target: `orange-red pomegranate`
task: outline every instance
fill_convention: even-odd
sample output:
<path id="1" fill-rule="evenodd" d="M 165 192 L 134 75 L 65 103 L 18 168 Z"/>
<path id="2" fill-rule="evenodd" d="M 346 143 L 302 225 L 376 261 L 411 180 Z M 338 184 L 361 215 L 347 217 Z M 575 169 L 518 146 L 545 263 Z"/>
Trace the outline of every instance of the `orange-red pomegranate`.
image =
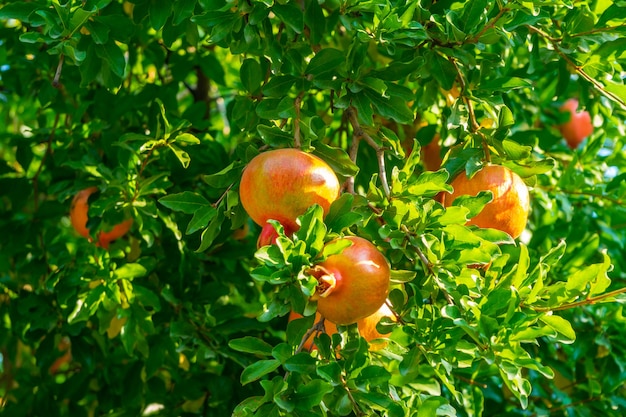
<path id="1" fill-rule="evenodd" d="M 569 99 L 561 106 L 560 110 L 563 112 L 568 112 L 570 115 L 570 119 L 566 122 L 560 125 L 559 128 L 568 145 L 572 149 L 576 149 L 584 139 L 593 133 L 593 126 L 590 114 L 586 111 L 582 111 L 578 112 L 578 100 L 574 99 Z"/>
<path id="2" fill-rule="evenodd" d="M 487 165 L 469 180 L 464 170 L 451 183 L 454 189 L 453 194 L 444 194 L 443 203 L 448 208 L 457 197 L 464 195 L 476 196 L 480 191 L 491 191 L 493 195 L 493 200 L 487 204 L 479 214 L 468 221 L 468 224 L 484 228 L 494 228 L 505 232 L 514 238 L 519 237 L 526 226 L 530 205 L 528 188 L 521 178 L 515 173 L 506 167 L 495 165 Z"/>
<path id="3" fill-rule="evenodd" d="M 370 350 L 375 351 L 383 349 L 387 346 L 387 341 L 383 340 L 375 342 L 371 342 L 375 339 L 384 339 L 387 335 L 381 333 L 375 328 L 383 317 L 387 317 L 396 322 L 395 316 L 385 302 L 375 313 L 357 321 L 357 325 L 360 335 L 370 343 Z M 333 322 L 326 320 L 324 324 L 326 334 L 331 335 L 337 333 L 337 327 Z M 304 343 L 303 348 L 307 350 L 315 349 L 314 340 L 314 333 Z M 299 314 L 292 311 L 289 316 L 289 321 L 303 317 Z M 317 311 L 314 323 L 318 323 L 322 316 Z"/>
<path id="4" fill-rule="evenodd" d="M 91 194 L 97 191 L 97 187 L 89 187 L 78 192 L 73 199 L 70 210 L 70 217 L 71 223 L 77 233 L 91 241 L 93 240 L 87 227 L 89 206 L 88 201 Z M 116 225 L 109 230 L 99 232 L 96 245 L 108 249 L 111 242 L 121 237 L 129 231 L 133 222 L 133 219 L 128 219 Z"/>
<path id="5" fill-rule="evenodd" d="M 286 234 L 290 234 L 298 230 L 297 217 L 305 213 L 308 208 L 315 204 L 320 205 L 326 215 L 332 202 L 339 197 L 340 185 L 337 176 L 327 163 L 314 155 L 295 149 L 279 149 L 262 153 L 251 160 L 243 172 L 240 184 L 240 199 L 244 208 L 251 218 L 264 229 L 261 234 L 258 246 L 275 242 L 276 233 L 271 225 L 266 222 L 271 219 L 279 221 L 283 225 Z"/>
<path id="6" fill-rule="evenodd" d="M 390 267 L 385 257 L 372 243 L 363 238 L 351 236 L 337 239 L 348 240 L 353 244 L 338 254 L 329 256 L 326 260 L 314 267 L 310 273 L 318 279 L 319 283 L 314 297 L 317 301 L 318 312 L 328 320 L 338 325 L 345 325 L 353 323 L 376 312 L 386 300 L 390 282 Z"/>

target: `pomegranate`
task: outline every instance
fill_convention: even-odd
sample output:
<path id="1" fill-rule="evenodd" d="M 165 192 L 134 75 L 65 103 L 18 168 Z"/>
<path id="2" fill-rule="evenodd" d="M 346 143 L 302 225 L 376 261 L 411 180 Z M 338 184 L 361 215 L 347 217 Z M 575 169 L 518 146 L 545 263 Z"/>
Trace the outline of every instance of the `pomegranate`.
<path id="1" fill-rule="evenodd" d="M 280 222 L 288 235 L 298 230 L 297 217 L 305 213 L 308 208 L 315 204 L 320 205 L 326 216 L 332 202 L 339 197 L 340 184 L 334 171 L 320 158 L 297 149 L 279 149 L 262 153 L 251 160 L 243 172 L 240 184 L 240 200 L 245 210 L 253 220 L 263 228 L 258 242 L 259 246 L 275 242 L 277 235 L 271 224 L 266 222 L 271 219 Z"/>
<path id="2" fill-rule="evenodd" d="M 70 210 L 70 217 L 71 223 L 77 233 L 91 241 L 93 240 L 87 227 L 89 206 L 88 202 L 90 195 L 97 191 L 97 187 L 89 187 L 78 192 L 73 199 Z M 103 230 L 99 232 L 96 245 L 108 249 L 111 242 L 119 238 L 128 232 L 133 222 L 131 218 L 115 225 L 109 230 Z"/>
<path id="3" fill-rule="evenodd" d="M 505 232 L 514 238 L 519 237 L 526 226 L 530 205 L 528 188 L 521 178 L 515 173 L 506 167 L 495 165 L 487 165 L 479 171 L 470 179 L 466 175 L 465 171 L 458 175 L 451 183 L 455 191 L 451 194 L 443 195 L 443 205 L 447 207 L 451 205 L 456 198 L 463 195 L 475 196 L 481 191 L 491 191 L 494 199 L 486 205 L 480 213 L 468 221 L 469 224 L 484 228 L 494 228 Z"/>
<path id="4" fill-rule="evenodd" d="M 340 253 L 330 256 L 312 269 L 311 274 L 317 278 L 319 282 L 316 292 L 313 297 L 317 300 L 319 313 L 328 320 L 338 325 L 345 325 L 353 323 L 376 312 L 386 300 L 390 281 L 390 267 L 384 255 L 369 241 L 359 237 L 352 236 L 335 239 L 347 240 L 353 244 L 345 249 Z"/>

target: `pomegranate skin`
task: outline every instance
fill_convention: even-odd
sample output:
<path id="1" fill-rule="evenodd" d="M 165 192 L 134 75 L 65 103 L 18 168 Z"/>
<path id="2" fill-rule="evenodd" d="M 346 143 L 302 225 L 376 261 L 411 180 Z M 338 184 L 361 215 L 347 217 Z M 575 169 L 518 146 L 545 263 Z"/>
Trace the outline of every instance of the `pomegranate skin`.
<path id="1" fill-rule="evenodd" d="M 395 322 L 396 320 L 394 313 L 384 302 L 383 305 L 373 314 L 357 321 L 357 325 L 361 336 L 367 340 L 370 344 L 370 351 L 377 351 L 385 348 L 388 342 L 384 340 L 373 342 L 376 339 L 386 339 L 388 335 L 379 333 L 376 327 L 382 318 L 387 317 Z M 338 332 L 337 327 L 333 322 L 326 320 L 324 325 L 326 334 L 332 335 Z M 314 338 L 315 334 L 311 334 L 309 338 L 304 342 L 303 347 L 306 350 L 312 350 L 317 349 L 314 343 Z M 301 315 L 291 310 L 288 320 L 291 321 L 302 317 Z M 317 311 L 314 323 L 316 323 L 321 319 L 321 315 Z"/>
<path id="2" fill-rule="evenodd" d="M 530 205 L 530 199 L 527 186 L 519 176 L 508 168 L 497 165 L 487 165 L 475 174 L 470 180 L 464 171 L 456 177 L 451 184 L 455 190 L 451 195 L 443 194 L 443 206 L 449 207 L 457 197 L 464 195 L 476 196 L 480 191 L 491 191 L 493 195 L 493 200 L 487 204 L 479 214 L 469 220 L 467 224 L 474 225 L 483 228 L 494 228 L 505 232 L 514 238 L 518 238 L 526 227 Z"/>
<path id="3" fill-rule="evenodd" d="M 251 160 L 243 172 L 240 184 L 240 200 L 245 210 L 255 223 L 263 227 L 267 221 L 271 219 L 279 221 L 287 230 L 295 231 L 299 228 L 296 222 L 297 217 L 305 213 L 308 208 L 315 204 L 320 204 L 326 216 L 332 202 L 339 197 L 340 186 L 337 176 L 331 168 L 321 159 L 311 154 L 295 149 L 279 149 L 262 153 Z"/>
<path id="4" fill-rule="evenodd" d="M 593 126 L 589 112 L 585 111 L 577 112 L 579 103 L 577 99 L 569 99 L 560 108 L 561 112 L 570 112 L 570 119 L 559 126 L 559 130 L 565 139 L 568 146 L 572 149 L 576 149 L 583 141 L 586 138 L 593 133 Z"/>
<path id="5" fill-rule="evenodd" d="M 387 298 L 390 282 L 390 267 L 384 255 L 369 241 L 359 237 L 351 236 L 337 239 L 346 239 L 351 241 L 352 245 L 344 249 L 341 253 L 329 256 L 326 260 L 318 265 L 323 274 L 320 279 L 319 293 L 316 294 L 318 312 L 328 320 L 338 325 L 348 325 L 373 314 L 381 307 Z M 329 288 L 325 288 L 327 278 L 334 283 Z"/>
<path id="6" fill-rule="evenodd" d="M 88 201 L 91 194 L 97 191 L 97 187 L 93 186 L 79 191 L 73 198 L 70 210 L 70 220 L 73 227 L 77 233 L 92 242 L 93 240 L 87 227 L 89 206 Z M 125 235 L 130 229 L 133 223 L 133 219 L 129 218 L 120 223 L 115 225 L 109 230 L 101 230 L 98 234 L 98 238 L 96 245 L 108 250 L 111 242 Z"/>

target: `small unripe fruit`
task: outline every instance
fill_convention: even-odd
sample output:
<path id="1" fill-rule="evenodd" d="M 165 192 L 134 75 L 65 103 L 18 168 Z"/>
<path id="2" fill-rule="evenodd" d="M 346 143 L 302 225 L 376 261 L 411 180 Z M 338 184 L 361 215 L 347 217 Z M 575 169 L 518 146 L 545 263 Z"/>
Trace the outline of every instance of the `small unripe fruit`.
<path id="1" fill-rule="evenodd" d="M 449 207 L 457 197 L 464 195 L 476 196 L 480 191 L 491 191 L 494 199 L 486 205 L 480 213 L 468 221 L 468 224 L 484 228 L 494 228 L 505 232 L 514 238 L 518 238 L 526 227 L 530 205 L 528 188 L 522 179 L 515 173 L 506 167 L 495 165 L 487 165 L 475 174 L 470 180 L 464 171 L 454 179 L 451 184 L 454 189 L 452 194 L 444 194 L 443 205 Z"/>

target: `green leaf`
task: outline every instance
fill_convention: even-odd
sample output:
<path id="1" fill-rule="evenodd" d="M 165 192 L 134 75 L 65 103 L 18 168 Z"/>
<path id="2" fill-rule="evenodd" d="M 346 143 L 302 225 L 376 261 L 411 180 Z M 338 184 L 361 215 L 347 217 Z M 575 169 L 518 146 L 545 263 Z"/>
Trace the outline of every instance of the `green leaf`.
<path id="1" fill-rule="evenodd" d="M 304 17 L 302 12 L 300 8 L 294 3 L 285 3 L 287 4 L 274 3 L 272 10 L 284 24 L 290 28 L 297 33 L 302 33 L 304 26 Z"/>
<path id="2" fill-rule="evenodd" d="M 178 25 L 188 19 L 192 16 L 196 5 L 199 0 L 178 0 L 173 8 L 173 19 L 172 21 L 174 25 Z"/>
<path id="3" fill-rule="evenodd" d="M 488 80 L 480 83 L 479 87 L 483 90 L 488 91 L 509 91 L 522 88 L 532 88 L 532 83 L 528 80 L 522 78 L 514 77 L 507 77 L 505 78 L 501 78 Z"/>
<path id="4" fill-rule="evenodd" d="M 349 94 L 350 102 L 357 110 L 358 116 L 360 122 L 366 125 L 372 125 L 373 121 L 373 114 L 374 114 L 371 103 L 363 90 L 355 94 Z"/>
<path id="5" fill-rule="evenodd" d="M 183 167 L 184 168 L 188 168 L 191 161 L 191 159 L 188 153 L 177 146 L 173 144 L 170 143 L 167 145 L 170 150 L 172 150 L 175 155 L 180 162 Z"/>
<path id="6" fill-rule="evenodd" d="M 150 0 L 149 14 L 149 18 L 150 22 L 152 28 L 156 30 L 160 30 L 165 24 L 167 20 L 171 13 L 172 7 L 172 3 L 158 0 Z"/>
<path id="7" fill-rule="evenodd" d="M 341 64 L 345 63 L 346 58 L 346 54 L 339 50 L 332 48 L 325 48 L 321 50 L 311 59 L 306 68 L 305 73 L 317 77 L 331 73 L 336 74 L 339 72 L 339 68 Z"/>
<path id="8" fill-rule="evenodd" d="M 296 408 L 302 410 L 312 410 L 321 403 L 325 395 L 333 391 L 333 386 L 329 383 L 319 379 L 315 379 L 307 383 L 296 388 L 295 394 L 293 396 L 293 400 L 296 404 Z"/>
<path id="9" fill-rule="evenodd" d="M 0 10 L 0 20 L 5 20 L 14 19 L 28 23 L 29 21 L 29 16 L 41 7 L 39 3 L 25 2 L 13 2 L 4 5 Z"/>
<path id="10" fill-rule="evenodd" d="M 561 335 L 559 339 L 560 343 L 573 343 L 576 338 L 576 334 L 571 325 L 570 322 L 559 316 L 553 315 L 544 315 L 540 317 L 540 321 L 542 321 Z"/>
<path id="11" fill-rule="evenodd" d="M 466 195 L 456 197 L 453 202 L 453 206 L 461 206 L 469 209 L 468 219 L 473 218 L 481 212 L 485 205 L 492 201 L 493 195 L 491 191 L 480 191 L 476 196 L 472 196 Z"/>
<path id="12" fill-rule="evenodd" d="M 188 235 L 192 234 L 201 229 L 207 226 L 211 220 L 217 216 L 217 209 L 211 205 L 205 205 L 195 211 L 193 216 L 191 220 L 188 225 L 187 229 L 185 233 Z"/>
<path id="13" fill-rule="evenodd" d="M 117 279 L 121 279 L 132 280 L 132 279 L 142 277 L 146 275 L 148 271 L 143 265 L 136 263 L 128 263 L 118 268 L 113 272 L 113 276 Z"/>
<path id="14" fill-rule="evenodd" d="M 263 79 L 263 73 L 262 69 L 260 65 L 256 60 L 251 58 L 247 58 L 242 62 L 240 69 L 240 78 L 243 86 L 249 93 L 253 94 L 261 87 L 261 83 Z"/>
<path id="15" fill-rule="evenodd" d="M 195 252 L 202 252 L 208 249 L 218 235 L 221 230 L 222 225 L 225 219 L 223 213 L 219 212 L 218 211 L 218 215 L 213 217 L 210 221 L 208 226 L 203 230 L 201 237 L 201 242 L 199 247 Z"/>
<path id="16" fill-rule="evenodd" d="M 268 360 L 259 360 L 246 367 L 241 374 L 240 381 L 242 385 L 246 385 L 257 380 L 262 377 L 274 371 L 281 365 L 279 361 L 274 359 Z"/>
<path id="17" fill-rule="evenodd" d="M 205 175 L 202 177 L 205 182 L 212 187 L 219 189 L 223 189 L 235 183 L 240 177 L 242 168 L 241 163 L 236 162 L 232 162 L 226 167 L 218 172 L 211 174 Z"/>
<path id="18" fill-rule="evenodd" d="M 458 74 L 453 64 L 449 60 L 434 51 L 433 53 L 429 54 L 430 71 L 433 77 L 434 77 L 444 90 L 450 90 L 453 86 Z"/>
<path id="19" fill-rule="evenodd" d="M 114 42 L 110 41 L 105 44 L 101 45 L 96 45 L 95 50 L 97 54 L 100 58 L 107 63 L 111 71 L 120 78 L 124 77 L 125 72 L 126 62 L 122 51 Z"/>
<path id="20" fill-rule="evenodd" d="M 442 397 L 429 397 L 419 405 L 417 417 L 428 417 L 435 416 L 439 415 L 438 411 L 440 408 L 448 403 L 446 399 Z"/>
<path id="21" fill-rule="evenodd" d="M 301 352 L 289 358 L 285 363 L 284 367 L 287 371 L 291 372 L 295 372 L 307 375 L 315 372 L 316 359 L 312 357 L 309 353 L 305 352 Z"/>
<path id="22" fill-rule="evenodd" d="M 279 75 L 271 78 L 263 87 L 263 94 L 268 97 L 282 97 L 286 96 L 289 91 L 296 81 L 296 78 L 290 75 Z"/>
<path id="23" fill-rule="evenodd" d="M 293 136 L 290 134 L 281 130 L 281 129 L 264 125 L 258 125 L 257 130 L 263 141 L 267 144 L 273 147 L 280 147 L 286 145 L 290 145 L 293 141 Z"/>
<path id="24" fill-rule="evenodd" d="M 266 342 L 258 338 L 247 336 L 242 338 L 230 340 L 227 345 L 232 349 L 239 352 L 254 354 L 254 355 L 269 356 L 272 354 L 272 346 Z"/>
<path id="25" fill-rule="evenodd" d="M 619 21 L 626 18 L 626 7 L 621 6 L 617 4 L 611 4 L 602 14 L 596 23 L 595 28 L 601 28 L 607 25 L 610 21 L 615 20 Z"/>
<path id="26" fill-rule="evenodd" d="M 73 324 L 82 321 L 88 320 L 91 316 L 95 314 L 100 304 L 105 298 L 105 285 L 100 285 L 91 290 L 84 298 L 79 298 L 76 303 L 75 307 L 68 317 L 68 323 Z"/>
<path id="27" fill-rule="evenodd" d="M 182 142 L 186 144 L 193 144 L 193 145 L 201 143 L 199 139 L 195 136 L 189 133 L 184 133 L 177 135 L 174 140 L 176 142 Z"/>
<path id="28" fill-rule="evenodd" d="M 358 173 L 359 169 L 350 158 L 346 151 L 340 148 L 330 146 L 322 142 L 317 142 L 317 141 L 312 144 L 315 148 L 312 153 L 322 159 L 338 174 L 347 177 L 356 175 Z"/>
<path id="29" fill-rule="evenodd" d="M 355 380 L 356 384 L 364 389 L 376 387 L 380 386 L 387 383 L 391 379 L 391 374 L 387 370 L 380 366 L 371 365 L 364 368 Z"/>
<path id="30" fill-rule="evenodd" d="M 474 0 L 467 3 L 463 11 L 460 21 L 464 23 L 462 27 L 463 31 L 470 33 L 477 30 L 481 27 L 481 18 L 486 15 L 489 8 L 489 0 Z"/>
<path id="31" fill-rule="evenodd" d="M 332 203 L 328 214 L 325 220 L 329 230 L 339 232 L 357 223 L 364 216 L 352 210 L 354 202 L 354 195 L 349 193 L 345 193 Z"/>
<path id="32" fill-rule="evenodd" d="M 376 110 L 382 117 L 392 119 L 402 124 L 408 124 L 414 122 L 415 115 L 407 105 L 406 101 L 396 96 L 384 97 L 370 89 L 364 90 L 366 96 L 371 102 Z"/>
<path id="33" fill-rule="evenodd" d="M 415 182 L 410 184 L 406 189 L 408 193 L 414 196 L 422 195 L 429 196 L 433 196 L 442 191 L 452 192 L 453 188 L 447 182 L 449 175 L 447 171 L 443 169 L 435 172 L 427 171 L 421 173 Z"/>
<path id="34" fill-rule="evenodd" d="M 183 193 L 171 194 L 161 198 L 157 201 L 169 209 L 176 211 L 180 211 L 187 214 L 192 214 L 206 206 L 210 206 L 210 204 L 202 195 L 188 191 L 184 191 Z"/>
<path id="35" fill-rule="evenodd" d="M 253 396 L 245 399 L 238 404 L 233 411 L 232 417 L 245 417 L 249 416 L 267 402 L 264 396 Z"/>
<path id="36" fill-rule="evenodd" d="M 530 157 L 532 149 L 530 146 L 524 146 L 510 140 L 505 140 L 501 143 L 507 155 L 511 160 L 515 160 L 526 159 Z"/>

